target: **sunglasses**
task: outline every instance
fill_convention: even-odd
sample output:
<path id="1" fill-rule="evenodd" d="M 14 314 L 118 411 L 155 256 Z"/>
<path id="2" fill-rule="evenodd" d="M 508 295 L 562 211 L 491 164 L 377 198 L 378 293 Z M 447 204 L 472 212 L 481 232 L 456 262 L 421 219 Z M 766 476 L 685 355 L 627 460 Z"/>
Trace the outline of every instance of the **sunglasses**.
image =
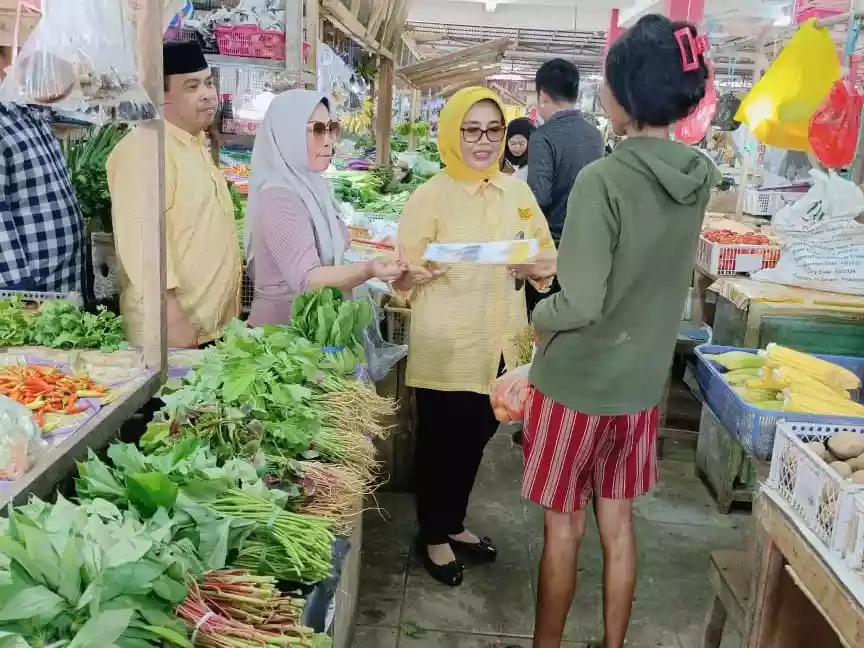
<path id="1" fill-rule="evenodd" d="M 486 129 L 475 127 L 463 127 L 461 130 L 463 140 L 467 143 L 478 143 L 485 136 L 490 143 L 497 143 L 502 141 L 507 129 L 503 126 L 493 126 Z"/>
<path id="2" fill-rule="evenodd" d="M 339 138 L 341 134 L 341 124 L 337 121 L 323 122 L 317 121 L 307 123 L 307 130 L 313 134 L 316 138 L 323 139 L 328 133 L 332 141 Z"/>

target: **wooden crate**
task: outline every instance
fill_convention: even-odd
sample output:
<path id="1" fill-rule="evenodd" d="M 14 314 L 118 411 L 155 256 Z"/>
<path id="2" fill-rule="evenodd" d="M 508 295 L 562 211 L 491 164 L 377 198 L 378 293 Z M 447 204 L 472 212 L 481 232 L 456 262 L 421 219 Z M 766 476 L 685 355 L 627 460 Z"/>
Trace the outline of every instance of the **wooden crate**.
<path id="1" fill-rule="evenodd" d="M 392 427 L 391 434 L 387 439 L 377 442 L 378 458 L 382 465 L 382 471 L 386 479 L 383 489 L 399 492 L 411 491 L 413 487 L 413 469 L 416 426 L 416 410 L 413 390 L 406 385 L 407 359 L 403 359 L 397 365 L 383 380 L 377 383 L 378 394 L 396 399 L 398 412 L 386 423 Z"/>
<path id="2" fill-rule="evenodd" d="M 767 465 L 746 453 L 743 447 L 726 429 L 706 404 L 703 407 L 697 444 L 696 461 L 697 475 L 706 481 L 714 492 L 719 509 L 724 513 L 729 511 L 733 504 L 750 504 L 758 490 L 758 478 L 760 474 L 767 474 Z"/>

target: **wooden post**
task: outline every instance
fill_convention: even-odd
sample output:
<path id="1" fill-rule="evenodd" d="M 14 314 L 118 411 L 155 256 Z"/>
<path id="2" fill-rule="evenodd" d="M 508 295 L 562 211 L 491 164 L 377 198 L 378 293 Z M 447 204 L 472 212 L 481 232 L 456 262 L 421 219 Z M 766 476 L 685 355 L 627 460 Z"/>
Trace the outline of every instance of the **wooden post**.
<path id="1" fill-rule="evenodd" d="M 376 126 L 376 163 L 380 166 L 388 166 L 390 162 L 392 118 L 392 107 L 394 76 L 394 64 L 391 59 L 382 58 L 377 83 Z"/>
<path id="2" fill-rule="evenodd" d="M 409 122 L 412 128 L 409 135 L 408 150 L 412 151 L 416 151 L 418 142 L 414 126 L 419 120 L 421 96 L 420 90 L 415 89 L 411 91 L 410 103 Z"/>
<path id="3" fill-rule="evenodd" d="M 304 71 L 309 76 L 304 80 L 304 84 L 309 89 L 315 89 L 317 86 L 317 55 L 322 29 L 322 20 L 320 10 L 320 0 L 306 0 L 305 5 L 305 40 L 309 43 L 308 56 L 308 62 L 304 67 Z"/>
<path id="4" fill-rule="evenodd" d="M 160 118 L 144 122 L 139 126 L 142 130 L 139 172 L 144 180 L 140 185 L 139 203 L 147 207 L 145 233 L 142 239 L 144 330 L 144 357 L 147 368 L 161 373 L 164 379 L 167 368 L 166 276 L 165 167 L 164 125 L 160 114 Z M 150 98 L 160 110 L 164 100 L 162 53 L 162 37 L 163 31 L 162 0 L 139 0 L 136 6 L 136 39 L 139 71 L 145 88 Z"/>

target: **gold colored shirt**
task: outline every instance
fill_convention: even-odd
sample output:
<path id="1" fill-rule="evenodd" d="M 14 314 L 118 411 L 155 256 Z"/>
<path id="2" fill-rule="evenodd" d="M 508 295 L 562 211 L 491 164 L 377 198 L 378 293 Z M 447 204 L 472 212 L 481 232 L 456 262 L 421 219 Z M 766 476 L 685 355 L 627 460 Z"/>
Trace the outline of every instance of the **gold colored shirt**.
<path id="1" fill-rule="evenodd" d="M 234 211 L 228 186 L 205 146 L 203 136 L 194 136 L 166 122 L 165 157 L 167 290 L 174 290 L 183 309 L 200 331 L 199 345 L 220 338 L 225 326 L 240 313 L 241 257 L 234 221 Z M 112 202 L 112 216 L 115 244 L 121 268 L 121 311 L 125 322 L 127 338 L 132 344 L 142 344 L 143 335 L 142 272 L 150 270 L 142 267 L 141 241 L 145 235 L 153 235 L 143 220 L 143 207 L 138 198 L 138 188 L 143 180 L 140 173 L 140 131 L 132 132 L 120 142 L 108 159 L 107 170 Z"/>
<path id="2" fill-rule="evenodd" d="M 486 393 L 497 374 L 502 353 L 508 368 L 517 365 L 517 355 L 514 340 L 528 325 L 524 289 L 517 290 L 515 280 L 503 266 L 461 264 L 451 266 L 447 274 L 413 291 L 410 297 L 411 313 L 407 381 L 410 386 L 445 391 L 464 391 Z M 409 201 L 400 220 L 398 237 L 407 261 L 419 264 L 429 242 L 467 243 L 536 238 L 544 250 L 555 248 L 544 216 L 527 184 L 510 176 L 498 175 L 488 181 L 460 182 L 442 173 L 417 190 Z"/>

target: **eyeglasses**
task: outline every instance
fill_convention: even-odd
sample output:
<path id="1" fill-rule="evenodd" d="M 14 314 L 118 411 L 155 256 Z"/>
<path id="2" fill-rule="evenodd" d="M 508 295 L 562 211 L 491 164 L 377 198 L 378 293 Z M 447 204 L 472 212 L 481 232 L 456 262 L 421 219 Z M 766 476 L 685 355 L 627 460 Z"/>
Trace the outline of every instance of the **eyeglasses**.
<path id="1" fill-rule="evenodd" d="M 461 130 L 463 140 L 467 143 L 478 143 L 485 136 L 490 143 L 502 142 L 506 132 L 506 128 L 502 126 L 493 126 L 486 129 L 475 127 L 463 127 Z"/>
<path id="2" fill-rule="evenodd" d="M 313 134 L 317 138 L 322 139 L 329 134 L 331 140 L 338 140 L 341 134 L 341 124 L 336 121 L 325 122 L 316 121 L 307 123 L 307 130 Z"/>

